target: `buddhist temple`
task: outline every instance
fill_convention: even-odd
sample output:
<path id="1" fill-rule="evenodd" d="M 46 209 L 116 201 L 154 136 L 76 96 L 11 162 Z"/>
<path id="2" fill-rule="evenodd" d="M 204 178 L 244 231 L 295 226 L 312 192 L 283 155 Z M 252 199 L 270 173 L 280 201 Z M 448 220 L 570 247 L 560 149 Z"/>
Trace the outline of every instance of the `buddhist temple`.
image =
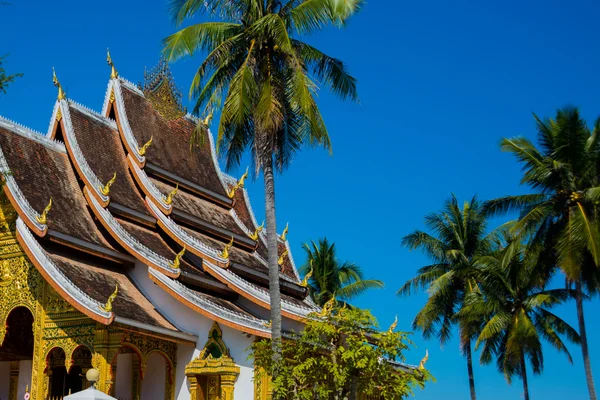
<path id="1" fill-rule="evenodd" d="M 192 147 L 190 139 L 200 122 L 187 113 L 165 62 L 144 75 L 144 81 L 136 85 L 120 77 L 110 58 L 112 70 L 101 111 L 94 111 L 76 102 L 62 89 L 59 70 L 53 80 L 58 92 L 47 133 L 40 133 L 0 116 L 0 170 L 4 179 L 0 207 L 0 399 L 51 400 L 86 388 L 85 372 L 94 367 L 100 373 L 96 388 L 121 400 L 267 399 L 270 382 L 254 378 L 254 369 L 247 350 L 256 338 L 270 337 L 268 279 L 265 231 L 255 218 L 248 194 L 243 185 L 245 176 L 231 177 L 219 168 L 212 136 L 207 129 L 200 129 L 202 137 Z M 278 241 L 284 331 L 302 328 L 302 320 L 316 308 L 298 274 L 285 234 Z"/>

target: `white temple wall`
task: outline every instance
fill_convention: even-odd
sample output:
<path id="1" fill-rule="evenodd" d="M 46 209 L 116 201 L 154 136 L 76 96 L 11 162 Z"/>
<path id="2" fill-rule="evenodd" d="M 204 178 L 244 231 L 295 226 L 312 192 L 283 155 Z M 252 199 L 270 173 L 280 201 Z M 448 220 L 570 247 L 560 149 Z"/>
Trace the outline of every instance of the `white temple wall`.
<path id="1" fill-rule="evenodd" d="M 147 366 L 141 387 L 141 399 L 164 399 L 166 375 L 166 361 L 164 357 L 158 353 L 151 353 L 148 357 Z"/>
<path id="2" fill-rule="evenodd" d="M 19 371 L 17 391 L 17 399 L 23 399 L 27 389 L 31 383 L 32 373 L 32 360 L 20 360 L 19 363 Z"/>
<path id="3" fill-rule="evenodd" d="M 115 397 L 121 399 L 128 399 L 131 397 L 132 389 L 132 374 L 133 358 L 134 354 L 130 353 L 123 354 L 117 354 L 117 364 L 115 382 Z"/>
<path id="4" fill-rule="evenodd" d="M 10 379 L 10 362 L 0 362 L 0 400 L 6 400 L 8 399 Z"/>

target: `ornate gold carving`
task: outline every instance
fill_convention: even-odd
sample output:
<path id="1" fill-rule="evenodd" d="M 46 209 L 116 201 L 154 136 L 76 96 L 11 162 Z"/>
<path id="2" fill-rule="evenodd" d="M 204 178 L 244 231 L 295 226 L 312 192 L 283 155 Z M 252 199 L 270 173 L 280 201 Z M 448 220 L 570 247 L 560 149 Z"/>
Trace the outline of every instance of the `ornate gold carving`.
<path id="1" fill-rule="evenodd" d="M 335 293 L 334 294 L 331 299 L 324 304 L 322 309 L 320 313 L 318 314 L 320 317 L 324 317 L 328 316 L 331 312 L 336 302 Z"/>
<path id="2" fill-rule="evenodd" d="M 310 260 L 310 264 L 311 268 L 309 272 L 305 275 L 301 283 L 300 282 L 300 286 L 305 287 L 307 288 L 309 279 L 312 277 L 313 273 L 313 260 Z"/>
<path id="3" fill-rule="evenodd" d="M 47 224 L 47 216 L 50 211 L 52 207 L 52 198 L 50 198 L 48 205 L 47 205 L 39 216 L 36 216 L 36 219 L 40 224 L 45 225 Z"/>
<path id="4" fill-rule="evenodd" d="M 185 245 L 179 253 L 178 252 L 173 262 L 170 264 L 173 268 L 178 269 L 180 268 L 180 264 L 181 260 L 184 255 L 186 251 L 186 248 Z"/>
<path id="5" fill-rule="evenodd" d="M 211 111 L 202 122 L 204 124 L 202 125 L 208 126 L 210 123 L 213 117 L 213 113 Z"/>
<path id="6" fill-rule="evenodd" d="M 59 107 L 56 114 L 56 121 L 59 122 L 62 120 L 62 113 L 60 107 Z"/>
<path id="7" fill-rule="evenodd" d="M 103 187 L 101 184 L 100 189 L 101 193 L 105 196 L 107 196 L 109 195 L 111 186 L 115 183 L 117 176 L 116 172 L 114 172 L 113 176 Z"/>
<path id="8" fill-rule="evenodd" d="M 114 103 L 116 99 L 115 95 L 114 90 L 111 90 L 110 97 L 109 95 L 109 100 L 110 104 L 113 104 Z"/>
<path id="9" fill-rule="evenodd" d="M 245 172 L 235 185 L 232 187 L 228 193 L 228 197 L 232 199 L 234 197 L 237 190 L 244 187 L 244 182 L 248 175 L 248 172 L 249 168 L 247 168 Z"/>
<path id="10" fill-rule="evenodd" d="M 111 312 L 112 311 L 113 303 L 116 298 L 118 294 L 118 291 L 119 287 L 117 282 L 115 289 L 115 290 L 109 297 L 105 305 L 104 306 L 100 306 L 101 309 L 107 312 Z"/>
<path id="11" fill-rule="evenodd" d="M 254 233 L 249 235 L 249 236 L 252 240 L 257 241 L 259 236 L 259 233 L 263 230 L 264 226 L 264 220 L 263 223 L 258 227 L 257 228 Z"/>
<path id="12" fill-rule="evenodd" d="M 289 223 L 286 223 L 286 226 L 281 236 L 281 240 L 285 242 L 287 238 L 287 235 L 289 231 Z"/>
<path id="13" fill-rule="evenodd" d="M 178 183 L 177 183 L 175 188 L 169 193 L 165 201 L 165 203 L 169 205 L 172 204 L 173 198 L 178 192 Z"/>
<path id="14" fill-rule="evenodd" d="M 56 75 L 55 70 L 53 67 L 53 82 L 54 86 L 58 88 L 58 91 L 57 100 L 62 100 L 66 98 L 66 93 L 63 91 L 62 86 L 59 81 Z"/>
<path id="15" fill-rule="evenodd" d="M 229 252 L 233 246 L 234 240 L 233 236 L 232 236 L 230 241 L 224 248 L 220 255 L 223 258 L 228 259 L 229 257 Z"/>
<path id="16" fill-rule="evenodd" d="M 388 330 L 388 334 L 389 332 L 390 334 L 394 331 L 397 326 L 398 322 L 398 318 L 396 314 L 394 322 L 391 324 Z"/>
<path id="17" fill-rule="evenodd" d="M 107 49 L 107 63 L 110 67 L 111 65 L 111 73 L 110 77 L 111 79 L 115 79 L 118 78 L 118 73 L 115 67 L 113 62 L 108 48 Z"/>
<path id="18" fill-rule="evenodd" d="M 151 137 L 142 147 L 138 148 L 138 153 L 140 156 L 144 156 L 145 155 L 148 148 L 149 148 L 153 141 L 153 137 Z"/>
<path id="19" fill-rule="evenodd" d="M 166 60 L 161 59 L 158 66 L 148 73 L 144 72 L 144 84 L 140 85 L 145 96 L 159 113 L 167 120 L 174 120 L 185 116 L 186 110 L 182 105 L 182 97 L 181 93 L 176 86 Z"/>
<path id="20" fill-rule="evenodd" d="M 282 266 L 285 260 L 285 256 L 288 254 L 288 250 L 287 249 L 279 256 L 278 261 L 278 265 Z"/>
<path id="21" fill-rule="evenodd" d="M 428 360 L 429 356 L 428 355 L 428 350 L 426 350 L 426 353 L 424 357 L 421 361 L 419 365 L 419 369 L 422 370 L 424 370 L 425 366 L 425 364 Z"/>

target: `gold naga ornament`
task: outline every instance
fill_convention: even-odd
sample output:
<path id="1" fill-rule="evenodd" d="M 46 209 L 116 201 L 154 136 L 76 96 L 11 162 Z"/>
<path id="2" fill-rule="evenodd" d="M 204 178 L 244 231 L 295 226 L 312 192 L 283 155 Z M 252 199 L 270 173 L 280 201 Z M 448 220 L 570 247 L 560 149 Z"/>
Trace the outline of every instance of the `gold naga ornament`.
<path id="1" fill-rule="evenodd" d="M 278 261 L 278 265 L 282 266 L 285 260 L 285 256 L 289 253 L 288 252 L 287 248 L 279 257 Z"/>
<path id="2" fill-rule="evenodd" d="M 151 137 L 143 146 L 138 148 L 138 154 L 141 156 L 145 156 L 147 149 L 149 148 L 153 141 L 153 137 Z"/>
<path id="3" fill-rule="evenodd" d="M 36 219 L 40 224 L 45 225 L 47 224 L 47 216 L 50 211 L 52 207 L 52 198 L 50 198 L 48 205 L 47 205 L 39 216 L 36 216 Z"/>
<path id="4" fill-rule="evenodd" d="M 248 172 L 249 168 L 247 168 L 245 172 L 235 185 L 232 187 L 228 193 L 228 198 L 233 199 L 237 190 L 244 187 L 244 182 L 248 175 Z"/>
<path id="5" fill-rule="evenodd" d="M 256 228 L 255 232 L 249 235 L 250 239 L 257 241 L 259 236 L 259 233 L 263 230 L 264 226 L 264 220 L 263 222 L 260 226 Z"/>
<path id="6" fill-rule="evenodd" d="M 166 200 L 165 198 L 165 203 L 168 205 L 172 204 L 173 198 L 178 192 L 178 183 L 177 183 L 175 188 L 168 194 Z"/>
<path id="7" fill-rule="evenodd" d="M 111 65 L 111 73 L 110 77 L 111 79 L 115 79 L 118 78 L 118 72 L 115 67 L 111 57 L 109 49 L 107 47 L 107 63 L 110 67 Z"/>
<path id="8" fill-rule="evenodd" d="M 289 231 L 289 223 L 286 223 L 286 226 L 281 236 L 281 240 L 285 242 L 287 237 L 287 235 Z"/>
<path id="9" fill-rule="evenodd" d="M 173 262 L 169 264 L 173 267 L 173 268 L 178 269 L 180 268 L 180 264 L 181 260 L 184 255 L 186 251 L 186 247 L 184 246 L 182 250 L 178 253 L 177 253 L 175 258 Z"/>
<path id="10" fill-rule="evenodd" d="M 428 355 L 428 350 L 426 350 L 426 352 L 425 356 L 421 361 L 419 365 L 419 369 L 422 370 L 426 369 L 425 368 L 425 364 L 428 360 L 429 356 Z"/>
<path id="11" fill-rule="evenodd" d="M 321 311 L 318 315 L 321 317 L 325 317 L 329 315 L 333 309 L 334 305 L 336 301 L 335 296 L 335 292 L 331 299 L 326 302 L 323 306 L 323 307 Z"/>
<path id="12" fill-rule="evenodd" d="M 300 286 L 305 287 L 305 289 L 308 285 L 308 280 L 312 277 L 313 273 L 313 260 L 310 260 L 310 264 L 311 268 L 309 272 L 304 276 L 304 278 L 300 284 Z"/>
<path id="13" fill-rule="evenodd" d="M 105 196 L 107 196 L 109 195 L 111 186 L 113 185 L 116 180 L 117 175 L 115 171 L 114 173 L 113 176 L 103 187 L 101 184 L 100 189 L 101 193 Z"/>
<path id="14" fill-rule="evenodd" d="M 109 297 L 105 305 L 100 307 L 103 311 L 110 312 L 111 312 L 113 307 L 113 303 L 117 296 L 119 290 L 119 286 L 117 282 L 115 289 L 115 290 Z"/>
<path id="15" fill-rule="evenodd" d="M 229 252 L 233 245 L 234 241 L 233 235 L 230 241 L 224 248 L 220 255 L 222 258 L 227 259 L 229 258 Z"/>
<path id="16" fill-rule="evenodd" d="M 53 82 L 54 86 L 58 88 L 58 91 L 57 100 L 62 100 L 66 98 L 66 94 L 63 90 L 62 86 L 59 81 L 56 75 L 54 67 L 53 68 Z"/>
<path id="17" fill-rule="evenodd" d="M 210 123 L 213 117 L 213 113 L 211 111 L 202 122 L 203 125 L 208 126 Z"/>
<path id="18" fill-rule="evenodd" d="M 393 332 L 397 326 L 398 320 L 398 318 L 396 314 L 394 322 L 391 324 L 388 330 L 389 335 L 390 334 L 393 333 Z"/>

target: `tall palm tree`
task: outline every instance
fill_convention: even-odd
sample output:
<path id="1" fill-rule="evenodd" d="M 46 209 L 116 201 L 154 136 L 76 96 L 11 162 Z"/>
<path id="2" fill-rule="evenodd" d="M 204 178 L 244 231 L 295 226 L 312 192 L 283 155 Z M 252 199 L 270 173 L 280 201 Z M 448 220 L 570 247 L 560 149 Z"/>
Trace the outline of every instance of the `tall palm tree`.
<path id="1" fill-rule="evenodd" d="M 458 324 L 460 335 L 461 349 L 467 360 L 471 400 L 475 400 L 476 396 L 472 360 L 471 342 L 477 332 L 477 326 L 468 321 L 461 321 L 457 314 L 463 306 L 466 295 L 478 289 L 476 280 L 477 260 L 481 257 L 489 254 L 492 248 L 492 234 L 486 235 L 487 222 L 482 212 L 482 206 L 475 196 L 460 208 L 456 196 L 452 195 L 446 202 L 444 209 L 440 212 L 430 214 L 425 217 L 425 223 L 431 234 L 417 230 L 403 238 L 403 245 L 411 250 L 420 249 L 433 263 L 419 269 L 417 276 L 407 281 L 398 291 L 398 295 L 408 295 L 417 290 L 427 290 L 429 297 L 425 305 L 419 312 L 413 322 L 413 329 L 422 331 L 424 337 L 429 338 L 435 335 L 443 345 L 451 338 L 452 325 Z"/>
<path id="2" fill-rule="evenodd" d="M 376 280 L 367 280 L 363 279 L 363 273 L 360 267 L 353 263 L 347 261 L 342 263 L 338 259 L 336 253 L 335 243 L 330 243 L 327 238 L 319 239 L 318 243 L 312 241 L 303 245 L 307 255 L 307 261 L 301 268 L 301 273 L 305 278 L 309 277 L 308 282 L 309 292 L 312 298 L 317 304 L 322 306 L 334 296 L 343 301 L 348 301 L 361 294 L 365 291 L 372 288 L 382 288 L 384 285 L 382 281 Z"/>
<path id="3" fill-rule="evenodd" d="M 170 61 L 192 55 L 205 50 L 208 54 L 198 69 L 191 84 L 190 95 L 197 99 L 193 112 L 198 115 L 206 115 L 207 124 L 216 109 L 221 111 L 218 132 L 217 147 L 225 156 L 227 169 L 238 165 L 245 151 L 250 150 L 256 174 L 262 169 L 264 180 L 269 276 L 273 347 L 278 356 L 281 337 L 281 310 L 276 225 L 274 172 L 285 169 L 295 153 L 304 144 L 319 145 L 331 150 L 329 135 L 315 99 L 318 86 L 326 86 L 343 99 L 357 100 L 356 81 L 347 71 L 343 62 L 327 55 L 298 39 L 302 35 L 314 33 L 330 25 L 341 26 L 359 9 L 364 0 L 172 0 L 172 14 L 177 24 L 202 12 L 218 17 L 219 21 L 193 24 L 164 39 L 164 53 Z"/>
<path id="4" fill-rule="evenodd" d="M 508 196 L 488 202 L 485 206 L 486 212 L 491 215 L 501 214 L 511 211 L 520 211 L 520 219 L 513 229 L 513 233 L 523 235 L 534 234 L 533 245 L 546 254 L 565 274 L 568 280 L 574 283 L 576 291 L 576 305 L 581 346 L 590 400 L 597 400 L 588 347 L 583 306 L 584 290 L 591 295 L 599 291 L 600 237 L 598 226 L 600 187 L 599 177 L 600 173 L 600 118 L 596 121 L 593 131 L 589 130 L 576 108 L 566 107 L 557 111 L 555 119 L 541 120 L 534 115 L 537 124 L 539 148 L 523 137 L 505 138 L 501 143 L 502 150 L 513 154 L 522 165 L 523 175 L 521 182 L 533 189 L 536 193 L 514 196 Z"/>
<path id="5" fill-rule="evenodd" d="M 480 362 L 487 364 L 496 358 L 497 367 L 505 376 L 509 384 L 515 374 L 523 379 L 524 400 L 530 400 L 527 376 L 527 360 L 535 374 L 541 374 L 543 367 L 542 338 L 548 342 L 560 352 L 564 353 L 572 364 L 572 358 L 560 335 L 564 335 L 573 342 L 579 343 L 579 335 L 570 325 L 548 309 L 575 297 L 575 291 L 567 289 L 545 289 L 548 277 L 544 268 L 538 268 L 538 255 L 529 253 L 531 249 L 518 238 L 506 234 L 503 246 L 492 255 L 487 257 L 482 257 L 477 261 L 482 265 L 478 281 L 480 289 L 469 294 L 465 300 L 465 304 L 458 314 L 459 318 L 476 323 L 484 320 L 475 348 L 482 346 Z"/>

